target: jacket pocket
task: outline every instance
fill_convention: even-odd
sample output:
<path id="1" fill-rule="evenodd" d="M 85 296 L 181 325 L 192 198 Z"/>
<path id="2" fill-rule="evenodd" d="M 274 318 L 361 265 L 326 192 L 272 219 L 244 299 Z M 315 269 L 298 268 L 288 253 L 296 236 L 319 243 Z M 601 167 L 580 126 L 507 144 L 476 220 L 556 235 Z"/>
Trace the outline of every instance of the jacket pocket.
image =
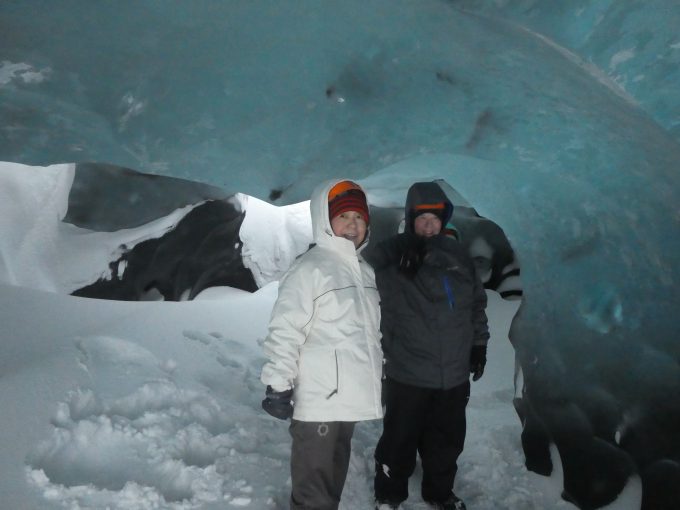
<path id="1" fill-rule="evenodd" d="M 331 398 L 338 392 L 339 386 L 339 368 L 336 350 L 323 349 L 319 348 L 317 349 L 307 349 L 302 351 L 300 356 L 298 376 L 296 382 L 296 392 L 298 398 L 315 400 Z"/>

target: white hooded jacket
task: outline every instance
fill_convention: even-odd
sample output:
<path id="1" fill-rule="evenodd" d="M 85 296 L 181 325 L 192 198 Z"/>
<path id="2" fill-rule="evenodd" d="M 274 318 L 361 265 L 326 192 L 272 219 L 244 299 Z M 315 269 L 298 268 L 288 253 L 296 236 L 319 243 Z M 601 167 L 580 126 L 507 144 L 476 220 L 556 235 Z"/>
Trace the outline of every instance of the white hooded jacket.
<path id="1" fill-rule="evenodd" d="M 328 213 L 328 192 L 343 178 L 320 185 L 313 193 L 310 205 L 315 246 L 296 260 L 280 282 L 278 298 L 273 308 L 268 335 L 264 343 L 264 351 L 269 360 L 263 367 L 261 381 L 279 392 L 293 387 L 294 419 L 302 421 L 358 421 L 382 418 L 381 393 L 382 353 L 380 343 L 379 295 L 376 287 L 373 269 L 359 255 L 368 240 L 357 250 L 351 241 L 333 234 Z"/>

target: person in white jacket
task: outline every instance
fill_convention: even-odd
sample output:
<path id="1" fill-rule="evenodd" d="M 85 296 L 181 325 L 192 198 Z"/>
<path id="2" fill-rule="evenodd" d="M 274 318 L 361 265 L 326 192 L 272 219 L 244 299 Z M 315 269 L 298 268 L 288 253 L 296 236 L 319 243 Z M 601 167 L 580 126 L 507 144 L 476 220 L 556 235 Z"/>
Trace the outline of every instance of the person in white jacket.
<path id="1" fill-rule="evenodd" d="M 358 421 L 382 418 L 381 391 L 382 360 L 379 301 L 373 269 L 362 259 L 361 252 L 368 242 L 369 211 L 364 192 L 357 184 L 346 180 L 334 180 L 319 186 L 312 195 L 310 205 L 315 245 L 296 260 L 280 282 L 278 297 L 273 309 L 264 349 L 268 361 L 262 369 L 261 380 L 267 387 L 262 406 L 271 415 L 281 419 L 292 418 L 290 428 L 292 439 L 291 464 L 292 491 L 290 509 L 337 510 L 348 470 L 354 424 Z"/>

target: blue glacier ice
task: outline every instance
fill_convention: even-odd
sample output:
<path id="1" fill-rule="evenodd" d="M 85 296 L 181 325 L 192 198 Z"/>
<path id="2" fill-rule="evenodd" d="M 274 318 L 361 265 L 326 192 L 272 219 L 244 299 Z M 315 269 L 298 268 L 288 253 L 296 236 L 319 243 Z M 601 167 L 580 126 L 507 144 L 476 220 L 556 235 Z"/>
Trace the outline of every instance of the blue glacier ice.
<path id="1" fill-rule="evenodd" d="M 482 215 L 501 226 L 520 259 L 525 300 L 513 326 L 513 341 L 524 372 L 526 399 L 517 406 L 530 431 L 523 437 L 528 462 L 539 472 L 551 469 L 542 444 L 557 443 L 565 467 L 565 495 L 585 509 L 611 502 L 631 474 L 642 476 L 645 509 L 659 509 L 677 497 L 680 484 L 680 320 L 680 174 L 680 4 L 673 0 L 583 0 L 559 4 L 546 0 L 373 0 L 256 2 L 109 2 L 27 0 L 0 4 L 0 160 L 42 165 L 64 162 L 98 162 L 202 183 L 229 193 L 242 192 L 282 205 L 306 199 L 317 181 L 338 174 L 362 180 L 374 197 L 389 189 L 401 194 L 410 183 L 399 181 L 399 174 L 444 179 Z"/>

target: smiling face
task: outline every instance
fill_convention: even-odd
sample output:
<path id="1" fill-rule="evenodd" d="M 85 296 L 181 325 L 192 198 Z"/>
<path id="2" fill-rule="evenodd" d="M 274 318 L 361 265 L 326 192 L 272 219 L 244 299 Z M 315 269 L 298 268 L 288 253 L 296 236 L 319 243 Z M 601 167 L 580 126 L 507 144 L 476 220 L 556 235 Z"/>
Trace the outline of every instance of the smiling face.
<path id="1" fill-rule="evenodd" d="M 441 219 L 436 215 L 432 213 L 422 213 L 415 217 L 414 222 L 414 231 L 416 235 L 426 237 L 431 237 L 440 233 L 442 226 Z"/>
<path id="2" fill-rule="evenodd" d="M 331 227 L 335 235 L 339 237 L 343 237 L 353 242 L 357 249 L 363 242 L 366 236 L 367 228 L 367 224 L 362 213 L 355 211 L 345 211 L 331 219 Z"/>

